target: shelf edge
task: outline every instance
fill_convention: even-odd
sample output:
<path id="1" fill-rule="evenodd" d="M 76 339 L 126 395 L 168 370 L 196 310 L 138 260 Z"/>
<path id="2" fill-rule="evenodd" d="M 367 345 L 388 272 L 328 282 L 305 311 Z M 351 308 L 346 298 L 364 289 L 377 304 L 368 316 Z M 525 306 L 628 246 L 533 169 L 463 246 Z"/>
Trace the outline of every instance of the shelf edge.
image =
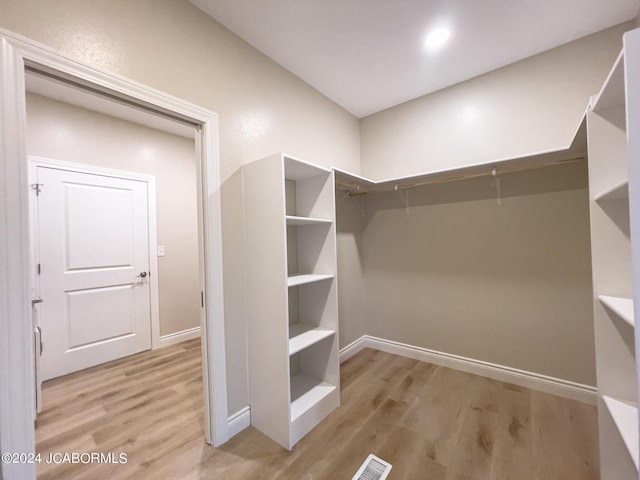
<path id="1" fill-rule="evenodd" d="M 289 337 L 289 354 L 290 356 L 300 352 L 316 344 L 325 339 L 335 335 L 336 331 L 332 329 L 321 327 L 311 327 L 311 328 L 293 337 Z M 315 337 L 313 341 L 304 343 L 303 345 L 296 348 L 291 348 L 291 344 L 294 340 L 306 335 L 313 336 Z M 310 332 L 314 332 L 318 335 L 315 335 Z M 297 343 L 301 343 L 299 339 Z"/>
<path id="2" fill-rule="evenodd" d="M 627 448 L 628 452 L 632 459 L 637 471 L 639 467 L 639 459 L 640 453 L 639 449 L 638 416 L 637 408 L 631 405 L 606 395 L 601 395 L 609 413 L 612 418 L 620 436 Z M 629 415 L 633 418 L 635 415 L 635 421 L 632 423 L 635 428 L 631 433 L 623 428 L 624 421 L 629 419 L 621 417 Z"/>
<path id="3" fill-rule="evenodd" d="M 306 284 L 318 282 L 327 280 L 335 278 L 333 274 L 298 274 L 294 275 L 287 276 L 287 287 L 293 287 Z"/>
<path id="4" fill-rule="evenodd" d="M 611 310 L 618 316 L 626 322 L 633 328 L 635 328 L 634 304 L 633 300 L 629 298 L 609 296 L 605 295 L 599 295 L 598 298 L 603 305 Z M 629 303 L 631 307 L 631 314 L 627 312 L 618 304 L 622 302 L 620 301 Z"/>
<path id="5" fill-rule="evenodd" d="M 611 187 L 604 191 L 594 196 L 594 201 L 597 202 L 610 201 L 619 200 L 621 201 L 629 198 L 629 194 L 628 189 L 629 184 L 628 179 L 620 181 Z M 617 193 L 618 191 L 623 192 L 621 196 Z M 623 191 L 626 190 L 626 193 Z"/>

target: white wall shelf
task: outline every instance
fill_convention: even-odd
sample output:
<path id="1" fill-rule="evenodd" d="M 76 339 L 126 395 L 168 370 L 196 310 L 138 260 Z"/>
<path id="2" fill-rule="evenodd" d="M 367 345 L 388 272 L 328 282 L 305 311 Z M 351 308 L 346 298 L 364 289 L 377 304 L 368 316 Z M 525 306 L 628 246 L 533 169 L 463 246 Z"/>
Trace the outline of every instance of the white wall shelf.
<path id="1" fill-rule="evenodd" d="M 277 154 L 243 166 L 244 203 L 246 254 L 245 258 L 249 365 L 249 384 L 252 425 L 289 450 L 340 404 L 340 379 L 338 345 L 337 265 L 335 215 L 335 179 L 334 172 L 283 154 Z"/>
<path id="2" fill-rule="evenodd" d="M 640 449 L 638 419 L 638 411 L 637 407 L 604 395 L 603 398 L 604 402 L 633 461 L 637 470 L 639 467 L 639 455 Z"/>
<path id="3" fill-rule="evenodd" d="M 307 348 L 324 339 L 332 336 L 335 334 L 335 330 L 302 323 L 290 324 L 289 331 L 289 354 L 292 355 L 297 353 Z"/>
<path id="4" fill-rule="evenodd" d="M 286 217 L 286 222 L 287 226 L 296 226 L 319 225 L 329 225 L 332 223 L 332 219 L 312 218 L 288 215 Z"/>
<path id="5" fill-rule="evenodd" d="M 300 373 L 291 378 L 291 422 L 294 422 L 314 406 L 336 390 L 336 386 L 304 374 Z"/>
<path id="6" fill-rule="evenodd" d="M 606 189 L 602 192 L 596 195 L 594 198 L 595 201 L 600 203 L 610 201 L 629 201 L 629 184 L 627 178 L 617 183 L 613 186 Z"/>
<path id="7" fill-rule="evenodd" d="M 600 302 L 613 311 L 617 315 L 634 328 L 635 325 L 634 320 L 634 304 L 633 299 L 600 295 L 599 298 Z"/>
<path id="8" fill-rule="evenodd" d="M 356 195 L 393 191 L 397 187 L 402 190 L 433 183 L 443 183 L 482 176 L 491 176 L 493 167 L 497 169 L 498 174 L 508 173 L 554 165 L 561 165 L 569 162 L 584 161 L 587 156 L 587 139 L 586 116 L 581 119 L 570 144 L 553 150 L 539 152 L 526 155 L 486 161 L 468 166 L 424 172 L 408 176 L 376 180 L 341 170 L 335 169 L 337 188 L 343 191 L 348 191 Z"/>
<path id="9" fill-rule="evenodd" d="M 318 282 L 326 280 L 333 279 L 335 275 L 329 274 L 293 274 L 288 277 L 287 282 L 288 287 L 293 287 L 310 283 Z"/>

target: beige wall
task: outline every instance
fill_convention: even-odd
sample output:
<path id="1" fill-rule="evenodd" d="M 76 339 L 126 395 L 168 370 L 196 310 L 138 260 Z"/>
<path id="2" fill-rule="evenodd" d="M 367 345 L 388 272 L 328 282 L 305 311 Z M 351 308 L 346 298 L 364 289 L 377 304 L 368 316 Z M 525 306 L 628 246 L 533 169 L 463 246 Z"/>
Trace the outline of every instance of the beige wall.
<path id="1" fill-rule="evenodd" d="M 363 262 L 361 256 L 363 250 L 362 239 L 362 224 L 363 218 L 348 198 L 343 198 L 343 192 L 337 190 L 336 201 L 336 228 L 338 279 L 339 335 L 339 348 L 342 348 L 368 333 L 366 318 L 364 314 L 364 293 Z"/>
<path id="2" fill-rule="evenodd" d="M 52 159 L 153 175 L 156 177 L 157 199 L 157 223 L 158 245 L 165 245 L 166 255 L 158 258 L 160 320 L 160 335 L 180 332 L 200 325 L 200 314 L 195 151 L 194 140 L 152 129 L 33 94 L 27 94 L 27 145 L 29 154 Z"/>
<path id="3" fill-rule="evenodd" d="M 568 146 L 588 103 L 589 97 L 598 92 L 622 47 L 622 33 L 634 26 L 631 22 L 595 34 L 451 87 L 361 119 L 362 174 L 375 179 L 380 179 L 460 166 L 519 156 L 541 151 Z"/>
<path id="4" fill-rule="evenodd" d="M 595 386 L 595 378 L 587 175 L 586 164 L 582 163 L 502 176 L 503 206 L 496 206 L 495 192 L 487 178 L 418 188 L 410 191 L 410 211 L 407 215 L 396 192 L 367 196 L 363 235 L 364 301 L 368 333 L 379 337 Z"/>
<path id="5" fill-rule="evenodd" d="M 595 383 L 587 179 L 585 165 L 571 165 L 503 177 L 504 205 L 498 209 L 487 179 L 482 179 L 410 190 L 411 212 L 406 215 L 397 194 L 368 195 L 359 249 L 364 280 L 364 314 L 367 334 L 591 385 Z M 600 32 L 482 76 L 361 119 L 361 163 L 363 175 L 380 179 L 484 162 L 568 146 L 591 96 L 598 92 L 621 48 L 623 32 L 634 26 L 628 23 Z"/>
<path id="6" fill-rule="evenodd" d="M 232 178 L 237 169 L 245 163 L 281 150 L 322 166 L 336 166 L 355 172 L 360 171 L 359 140 L 359 124 L 356 118 L 243 41 L 185 0 L 68 0 L 64 2 L 45 0 L 0 0 L 0 27 L 16 32 L 43 43 L 73 58 L 103 69 L 120 74 L 219 113 L 221 173 L 224 183 L 222 187 L 226 349 L 230 357 L 227 363 L 229 414 L 247 406 L 246 342 L 240 340 L 245 338 L 246 329 L 243 286 L 237 272 L 243 271 L 243 226 L 237 220 L 242 211 L 241 183 Z"/>
<path id="7" fill-rule="evenodd" d="M 0 27 L 19 33 L 50 46 L 66 55 L 94 66 L 123 75 L 216 112 L 220 115 L 220 145 L 222 178 L 226 179 L 242 164 L 279 151 L 283 151 L 319 165 L 329 166 L 333 165 L 359 172 L 359 126 L 356 118 L 246 43 L 185 0 L 67 0 L 63 2 L 46 0 L 0 0 Z"/>

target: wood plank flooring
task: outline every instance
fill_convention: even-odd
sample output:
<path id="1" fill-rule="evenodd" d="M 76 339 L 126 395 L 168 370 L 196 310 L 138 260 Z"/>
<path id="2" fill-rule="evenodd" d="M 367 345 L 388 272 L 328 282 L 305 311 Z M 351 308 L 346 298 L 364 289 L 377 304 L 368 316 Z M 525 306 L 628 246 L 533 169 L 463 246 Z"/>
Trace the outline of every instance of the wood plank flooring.
<path id="1" fill-rule="evenodd" d="M 37 422 L 37 449 L 45 459 L 49 452 L 102 452 L 127 453 L 127 464 L 56 465 L 40 464 L 38 479 L 189 479 L 350 479 L 370 452 L 394 464 L 389 479 L 428 480 L 484 479 L 491 480 L 598 480 L 597 420 L 595 407 L 485 378 L 368 349 L 362 351 L 342 365 L 342 405 L 289 452 L 251 427 L 216 449 L 203 442 L 202 392 L 199 339 L 161 350 L 147 352 L 46 383 L 43 391 L 44 409 Z"/>

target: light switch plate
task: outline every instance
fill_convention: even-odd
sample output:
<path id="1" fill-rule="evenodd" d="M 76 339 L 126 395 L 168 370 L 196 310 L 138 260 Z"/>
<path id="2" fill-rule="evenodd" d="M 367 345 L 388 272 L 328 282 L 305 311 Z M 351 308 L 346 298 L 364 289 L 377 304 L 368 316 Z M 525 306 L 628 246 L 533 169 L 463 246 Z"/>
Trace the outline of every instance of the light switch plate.
<path id="1" fill-rule="evenodd" d="M 163 246 L 157 246 L 157 255 L 158 257 L 162 257 L 165 256 L 165 247 Z"/>

